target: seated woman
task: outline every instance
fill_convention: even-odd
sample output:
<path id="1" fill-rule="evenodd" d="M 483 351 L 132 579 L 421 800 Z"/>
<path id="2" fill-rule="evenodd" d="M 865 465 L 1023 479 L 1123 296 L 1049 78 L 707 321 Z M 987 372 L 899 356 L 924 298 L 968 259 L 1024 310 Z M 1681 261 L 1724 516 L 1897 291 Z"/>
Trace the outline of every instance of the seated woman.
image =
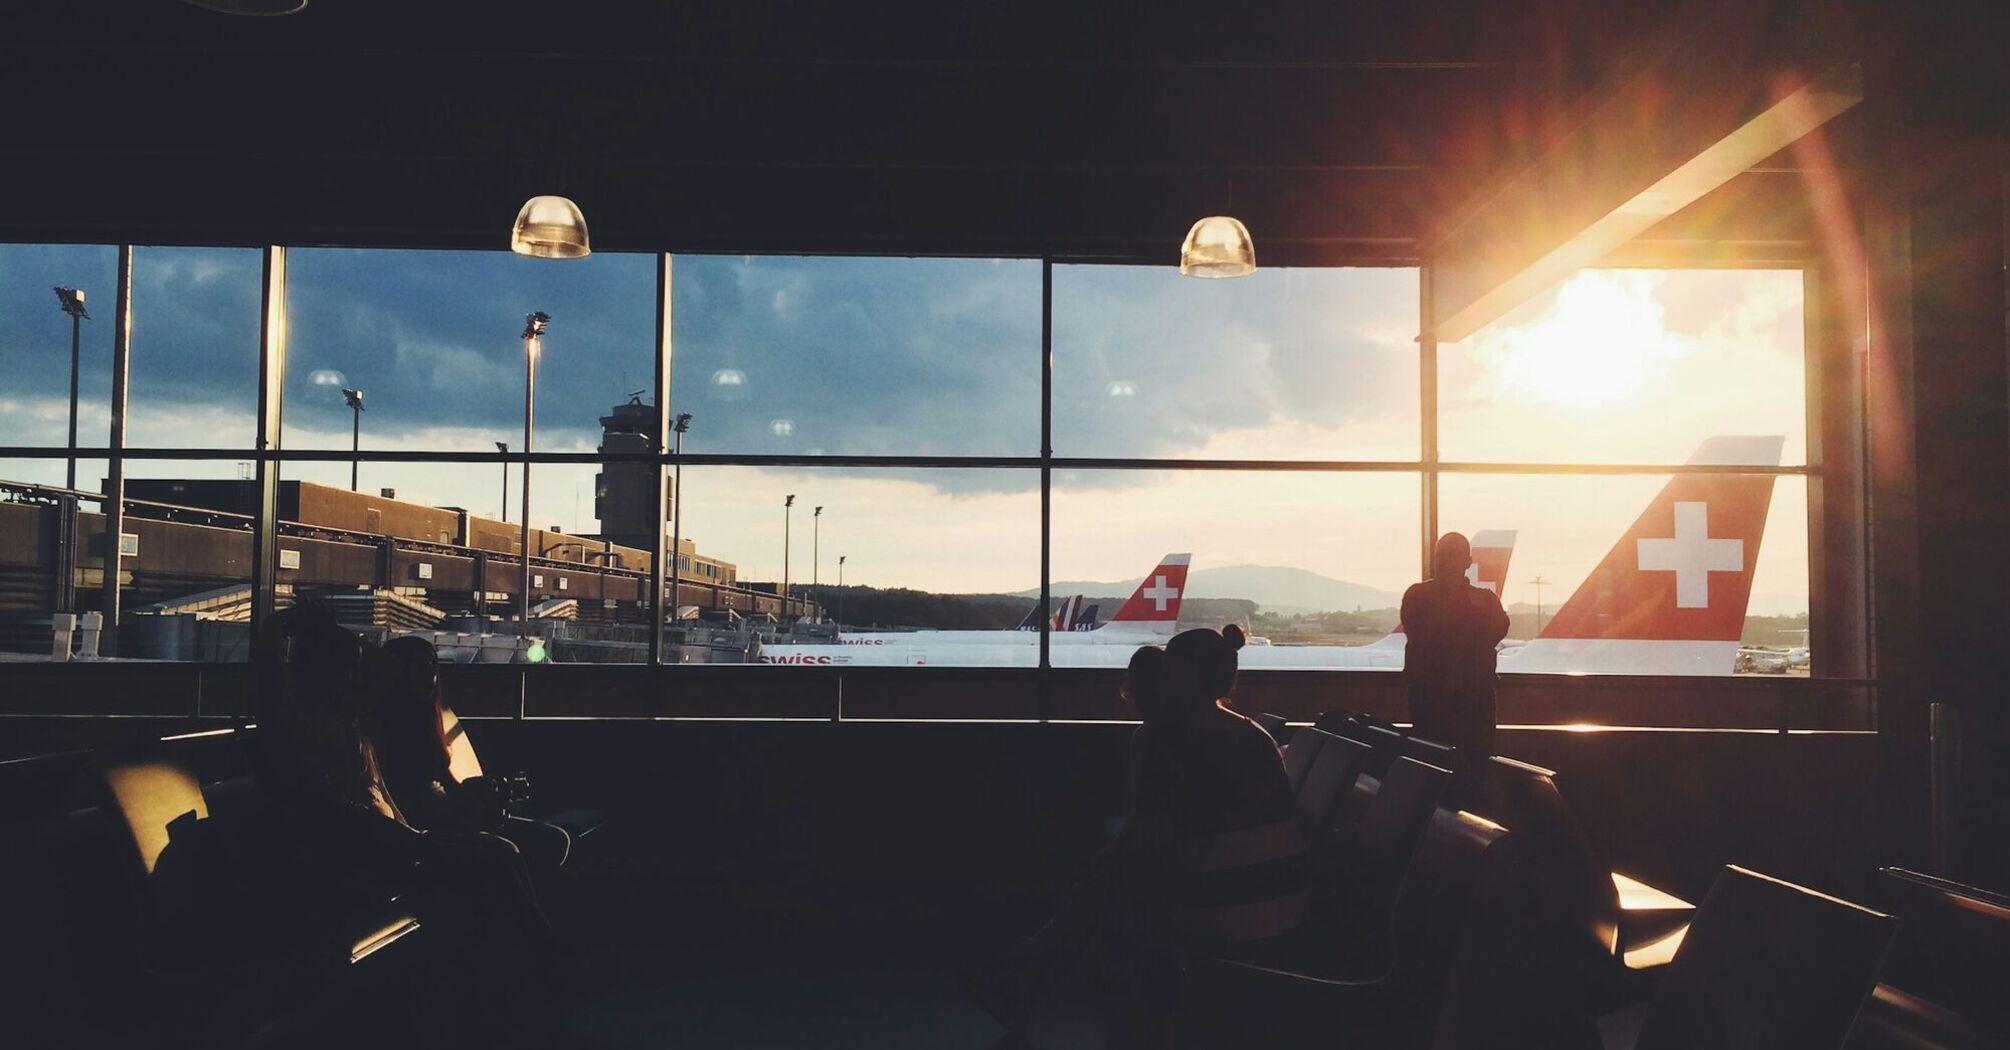
<path id="1" fill-rule="evenodd" d="M 1015 1031 L 1027 1025 L 1038 1006 L 1086 956 L 1101 961 L 1101 984 L 1114 992 L 1101 1007 L 1119 1043 L 1157 1046 L 1169 1036 L 1164 1027 L 1177 1006 L 1182 954 L 1196 952 L 1261 959 L 1280 952 L 1306 915 L 1307 856 L 1280 755 L 1265 730 L 1227 707 L 1243 635 L 1233 624 L 1222 631 L 1192 630 L 1173 638 L 1163 651 L 1147 646 L 1134 655 L 1124 689 L 1142 718 L 1131 744 L 1130 811 L 1121 833 L 1099 859 L 1095 872 L 1054 919 L 973 986 L 980 1000 Z"/>
<path id="2" fill-rule="evenodd" d="M 1244 632 L 1232 623 L 1218 632 L 1195 628 L 1173 638 L 1166 647 L 1162 716 L 1139 727 L 1136 749 L 1138 769 L 1133 821 L 1163 837 L 1170 866 L 1164 900 L 1177 937 L 1198 950 L 1258 955 L 1300 926 L 1306 915 L 1309 877 L 1306 846 L 1294 813 L 1293 793 L 1274 740 L 1260 726 L 1228 707 Z"/>
<path id="3" fill-rule="evenodd" d="M 307 602 L 280 614 L 273 654 L 284 653 L 286 674 L 259 695 L 259 735 L 254 770 L 265 804 L 274 889 L 295 901 L 294 913 L 334 916 L 353 906 L 397 898 L 415 909 L 423 925 L 437 929 L 441 948 L 458 960 L 472 990 L 502 984 L 502 977 L 548 971 L 554 938 L 534 893 L 522 857 L 511 843 L 495 836 L 454 832 L 429 833 L 411 824 L 389 789 L 366 718 L 387 674 L 382 653 L 340 624 L 325 607 Z"/>
<path id="4" fill-rule="evenodd" d="M 558 826 L 509 815 L 505 788 L 492 778 L 480 776 L 458 779 L 452 771 L 435 645 L 422 638 L 407 635 L 388 642 L 382 649 L 387 663 L 384 685 L 375 706 L 375 750 L 391 799 L 401 809 L 408 824 L 419 829 L 497 835 L 513 843 L 522 854 L 541 885 L 549 885 L 549 877 L 568 857 L 572 837 Z"/>

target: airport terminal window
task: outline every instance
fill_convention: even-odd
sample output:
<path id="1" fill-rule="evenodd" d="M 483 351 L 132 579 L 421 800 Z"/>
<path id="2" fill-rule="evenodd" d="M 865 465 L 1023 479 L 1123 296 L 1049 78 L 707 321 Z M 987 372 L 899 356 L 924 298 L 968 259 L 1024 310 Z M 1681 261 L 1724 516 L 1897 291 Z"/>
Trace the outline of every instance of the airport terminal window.
<path id="1" fill-rule="evenodd" d="M 0 426 L 6 433 L 5 444 L 62 449 L 67 443 L 70 412 L 70 369 L 73 335 L 78 339 L 78 443 L 84 447 L 103 447 L 107 441 L 116 293 L 117 248 L 103 245 L 15 245 L 0 245 L 0 345 L 0 374 L 7 376 L 5 390 L 0 392 Z M 64 300 L 54 290 L 62 286 L 82 293 L 81 312 L 86 318 L 74 322 Z"/>
<path id="2" fill-rule="evenodd" d="M 262 253 L 255 249 L 138 246 L 134 249 L 132 302 L 133 324 L 130 366 L 127 448 L 242 448 L 253 446 L 256 422 L 261 314 Z"/>
<path id="3" fill-rule="evenodd" d="M 283 446 L 289 449 L 348 449 L 355 439 L 368 451 L 493 452 L 498 441 L 520 452 L 524 434 L 525 320 L 535 310 L 549 315 L 536 378 L 536 451 L 591 453 L 600 440 L 600 417 L 633 395 L 653 392 L 657 261 L 654 255 L 599 253 L 561 265 L 499 251 L 404 251 L 296 248 L 288 251 L 286 285 L 288 337 Z M 343 391 L 362 391 L 360 420 Z"/>
<path id="4" fill-rule="evenodd" d="M 1418 546 L 1419 482 L 1416 473 L 1292 473 L 1248 471 L 1072 470 L 1056 472 L 1053 494 L 1053 582 L 1050 589 L 1059 608 L 1072 612 L 1078 632 L 1051 649 L 1054 666 L 1123 666 L 1135 644 L 1098 644 L 1129 636 L 1146 641 L 1178 629 L 1238 623 L 1252 636 L 1242 662 L 1248 668 L 1393 670 L 1400 667 L 1400 638 L 1392 639 L 1402 589 L 1414 580 Z"/>
<path id="5" fill-rule="evenodd" d="M 753 663 L 852 667 L 1035 667 L 1039 653 L 1035 610 L 1040 590 L 1039 472 L 1025 469 L 793 468 L 748 466 L 685 466 L 681 482 L 685 511 L 677 538 L 700 568 L 678 583 L 679 618 L 666 630 L 665 659 L 685 663 Z M 810 620 L 789 631 L 778 605 L 785 580 L 792 618 Z"/>
<path id="6" fill-rule="evenodd" d="M 1447 462 L 1679 464 L 1707 437 L 1725 434 L 1776 434 L 1784 439 L 1779 464 L 1807 464 L 1803 278 L 1799 270 L 1720 269 L 1648 270 L 1584 270 L 1461 342 L 1439 347 L 1438 424 L 1441 458 Z"/>
<path id="7" fill-rule="evenodd" d="M 1036 455 L 1040 446 L 1041 266 L 1037 260 L 869 258 L 680 255 L 673 261 L 674 407 L 693 416 L 685 451 L 733 454 L 927 456 Z"/>
<path id="8" fill-rule="evenodd" d="M 469 661 L 523 662 L 514 619 L 520 583 L 524 314 L 544 310 L 531 484 L 537 659 L 555 664 L 623 662 L 1038 667 L 1044 627 L 1051 667 L 1098 666 L 1180 626 L 1242 622 L 1254 637 L 1250 668 L 1388 670 L 1400 665 L 1396 599 L 1421 574 L 1427 528 L 1467 531 L 1483 550 L 1482 581 L 1500 589 L 1514 622 L 1503 670 L 1611 673 L 1807 674 L 1811 646 L 1807 380 L 1798 271 L 1587 270 L 1459 344 L 1439 347 L 1435 401 L 1419 370 L 1416 268 L 1268 269 L 1245 281 L 1184 281 L 1163 265 L 1052 264 L 1052 461 L 1041 457 L 1041 261 L 601 254 L 567 265 L 471 251 L 290 248 L 287 257 L 278 601 L 337 596 L 378 631 L 432 630 Z M 136 248 L 125 505 L 133 553 L 120 574 L 125 657 L 242 660 L 258 453 L 252 450 L 262 270 L 256 249 Z M 0 568 L 41 588 L 6 612 L 5 647 L 46 657 L 54 609 L 91 610 L 104 584 L 90 545 L 104 476 L 116 247 L 8 246 L 0 248 L 1 348 L 20 384 L 0 396 L 11 459 L 0 460 Z M 49 287 L 87 288 L 80 398 L 80 497 L 65 496 L 69 321 Z M 1668 602 L 1679 620 L 1732 601 L 1738 622 L 1708 638 L 1642 633 L 1629 600 Z M 655 454 L 657 354 L 670 354 L 670 416 L 687 417 L 683 464 Z M 74 499 L 76 563 L 67 589 L 46 543 Z M 1708 641 L 1714 656 L 1678 669 L 1651 655 Z M 658 543 L 678 553 L 654 605 L 650 561 Z M 1583 611 L 1562 648 L 1553 620 L 1576 594 Z M 672 327 L 659 349 L 660 276 L 669 278 Z M 1040 607 L 1042 530 L 1050 537 L 1049 605 Z"/>
<path id="9" fill-rule="evenodd" d="M 1514 673 L 1755 674 L 1807 675 L 1810 666 L 1807 488 L 1805 477 L 1733 474 L 1607 476 L 1447 474 L 1440 481 L 1440 519 L 1445 528 L 1471 534 L 1509 522 L 1500 593 L 1512 624 L 1500 667 Z"/>
<path id="10" fill-rule="evenodd" d="M 1414 460 L 1419 449 L 1417 360 L 1418 271 L 1412 268 L 1263 269 L 1241 280 L 1187 280 L 1170 266 L 1070 265 L 1054 268 L 1054 446 L 1061 456 L 1251 459 Z"/>

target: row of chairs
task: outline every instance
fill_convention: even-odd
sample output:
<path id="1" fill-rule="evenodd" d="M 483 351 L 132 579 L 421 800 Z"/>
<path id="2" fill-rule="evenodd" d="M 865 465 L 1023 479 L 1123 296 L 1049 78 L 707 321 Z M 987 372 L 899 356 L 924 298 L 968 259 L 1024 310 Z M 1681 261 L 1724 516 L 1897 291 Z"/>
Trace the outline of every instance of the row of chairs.
<path id="1" fill-rule="evenodd" d="M 1364 950 L 1389 966 L 1368 984 L 1326 968 L 1215 964 L 1210 975 L 1239 993 L 1210 1011 L 1231 1026 L 1248 1017 L 1293 1018 L 1267 1034 L 1276 1040 L 1296 1032 L 1373 1031 L 1375 1046 L 1556 1047 L 1845 1046 L 1852 1050 L 2005 1045 L 2004 1011 L 1975 975 L 2010 972 L 2010 906 L 1986 893 L 1891 868 L 1881 875 L 1893 912 L 1905 921 L 1896 960 L 1884 965 L 1901 923 L 1892 917 L 1737 867 L 1726 867 L 1700 908 L 1610 872 L 1594 839 L 1559 791 L 1552 771 L 1506 758 L 1487 758 L 1474 797 L 1447 803 L 1458 756 L 1450 749 L 1369 719 L 1334 717 L 1289 734 L 1283 754 L 1299 803 L 1299 817 L 1320 844 L 1323 934 L 1337 939 L 1331 958 L 1357 957 Z M 1266 728 L 1283 737 L 1281 720 L 1265 719 Z M 1362 919 L 1385 908 L 1385 923 Z"/>
<path id="2" fill-rule="evenodd" d="M 324 902 L 291 898 L 287 887 L 251 885 L 228 865 L 204 863 L 196 886 L 177 874 L 169 851 L 233 824 L 230 849 L 284 848 L 284 828 L 273 828 L 250 777 L 258 729 L 244 726 L 150 739 L 109 754 L 78 752 L 18 763 L 8 781 L 50 796 L 43 820 L 17 830 L 33 856 L 32 894 L 45 896 L 30 945 L 46 957 L 48 990 L 77 985 L 122 1002 L 131 1018 L 96 1017 L 93 1024 L 137 1024 L 152 1040 L 191 1046 L 288 1046 L 341 1044 L 353 1024 L 394 1010 L 424 1033 L 428 1013 L 419 990 L 436 983 L 427 975 L 440 961 L 412 906 L 395 896 L 350 901 L 339 913 L 328 913 Z M 459 777 L 482 775 L 480 760 L 461 723 L 449 715 L 451 766 Z M 74 1025 L 61 1009 L 19 1015 Z M 191 894 L 214 907 L 179 908 Z M 107 1038 L 134 1034 L 114 1029 L 99 1033 Z"/>

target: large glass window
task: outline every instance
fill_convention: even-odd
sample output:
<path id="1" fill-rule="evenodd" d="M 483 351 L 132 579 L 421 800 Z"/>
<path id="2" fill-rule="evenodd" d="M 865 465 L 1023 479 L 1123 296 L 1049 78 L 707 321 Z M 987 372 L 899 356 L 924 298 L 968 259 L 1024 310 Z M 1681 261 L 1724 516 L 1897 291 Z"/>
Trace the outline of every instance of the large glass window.
<path id="1" fill-rule="evenodd" d="M 655 375 L 656 256 L 604 253 L 559 264 L 504 252 L 292 249 L 287 264 L 288 345 L 283 444 L 288 449 L 348 449 L 353 442 L 370 451 L 492 452 L 499 441 L 520 452 L 524 435 L 526 316 L 540 311 L 550 318 L 540 343 L 536 395 L 536 452 L 592 452 L 599 442 L 601 417 L 636 394 L 650 396 Z M 344 391 L 361 391 L 360 414 Z"/>
<path id="2" fill-rule="evenodd" d="M 1441 345 L 1438 424 L 1442 458 L 1449 462 L 1682 464 L 1705 438 L 1727 434 L 1781 435 L 1781 464 L 1807 463 L 1803 283 L 1799 270 L 1584 270 L 1458 344 Z"/>
<path id="3" fill-rule="evenodd" d="M 1407 460 L 1418 454 L 1417 271 L 1413 269 L 1266 269 L 1238 281 L 1184 279 L 1170 266 L 1057 265 L 1054 274 L 1054 444 L 1057 455 L 1100 457 Z"/>
<path id="4" fill-rule="evenodd" d="M 925 456 L 1038 454 L 1040 418 L 1040 263 L 1028 260 L 748 257 L 677 256 L 673 281 L 674 407 L 695 417 L 686 450 L 735 454 Z"/>
<path id="5" fill-rule="evenodd" d="M 1441 479 L 1441 520 L 1446 528 L 1470 533 L 1505 528 L 1500 594 L 1510 616 L 1509 645 L 1501 670 L 1532 673 L 1807 674 L 1810 666 L 1807 495 L 1806 478 L 1727 473 L 1681 476 L 1447 475 Z"/>
<path id="6" fill-rule="evenodd" d="M 261 317 L 262 254 L 257 249 L 143 247 L 133 250 L 133 324 L 127 429 L 128 448 L 248 448 L 254 445 Z"/>
<path id="7" fill-rule="evenodd" d="M 499 252 L 297 248 L 287 251 L 282 449 L 263 453 L 279 476 L 277 603 L 322 598 L 375 636 L 421 631 L 467 662 L 788 664 L 865 672 L 795 715 L 929 715 L 934 693 L 881 685 L 870 667 L 996 668 L 1000 693 L 941 709 L 946 718 L 1066 716 L 1040 678 L 1042 652 L 1073 688 L 1186 626 L 1244 625 L 1251 672 L 1400 668 L 1399 596 L 1423 574 L 1430 529 L 1467 532 L 1480 553 L 1472 581 L 1499 591 L 1511 617 L 1502 670 L 1602 674 L 1805 675 L 1821 624 L 1810 623 L 1808 390 L 1801 273 L 1789 270 L 1585 270 L 1462 342 L 1420 355 L 1416 268 L 1266 269 L 1243 281 L 1186 281 L 1169 266 L 1052 264 L 1047 304 L 1040 260 L 620 255 L 557 264 Z M 242 660 L 251 597 L 263 253 L 248 248 L 135 248 L 124 505 L 121 658 Z M 67 496 L 70 320 L 51 288 L 84 288 L 91 317 L 80 324 L 79 446 L 100 451 L 109 441 L 115 247 L 0 245 L 0 422 L 13 455 L 0 466 L 0 577 L 17 597 L 0 609 L 0 647 L 47 655 L 57 615 L 104 604 L 102 456 L 82 462 Z M 525 453 L 526 314 L 546 314 L 537 343 L 534 462 Z M 658 354 L 669 354 L 671 436 L 656 433 Z M 1051 347 L 1051 403 L 1042 405 L 1042 346 Z M 656 548 L 673 552 L 653 592 Z M 660 696 L 636 710 L 676 714 Z"/>
<path id="8" fill-rule="evenodd" d="M 1239 623 L 1252 637 L 1241 661 L 1246 668 L 1393 669 L 1400 667 L 1401 649 L 1390 640 L 1402 589 L 1414 580 L 1418 546 L 1419 485 L 1415 474 L 1104 470 L 1060 472 L 1053 493 L 1054 539 L 1052 595 L 1089 611 L 1099 629 L 1071 635 L 1051 651 L 1054 666 L 1122 667 L 1137 644 L 1166 641 L 1176 630 Z"/>
<path id="9" fill-rule="evenodd" d="M 0 245 L 0 378 L 0 428 L 5 428 L 5 444 L 62 448 L 67 444 L 71 411 L 70 391 L 73 336 L 77 351 L 77 441 L 81 447 L 101 447 L 107 444 L 116 289 L 117 248 L 97 245 Z M 60 286 L 84 293 L 79 312 L 70 312 L 55 290 Z"/>
<path id="10" fill-rule="evenodd" d="M 678 529 L 680 618 L 671 631 L 665 658 L 683 662 L 735 662 L 735 650 L 747 661 L 774 664 L 874 667 L 1035 667 L 1038 662 L 1038 631 L 1018 629 L 1032 623 L 1040 589 L 1038 472 L 1024 469 L 784 468 L 693 466 L 681 470 L 684 513 Z M 786 613 L 777 604 L 785 585 L 792 602 Z"/>

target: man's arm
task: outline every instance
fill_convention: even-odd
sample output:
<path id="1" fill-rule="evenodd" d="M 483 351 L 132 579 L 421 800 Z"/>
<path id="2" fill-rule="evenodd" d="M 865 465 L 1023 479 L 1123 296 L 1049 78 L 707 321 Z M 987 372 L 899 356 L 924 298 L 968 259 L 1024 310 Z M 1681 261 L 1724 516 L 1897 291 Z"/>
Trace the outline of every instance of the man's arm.
<path id="1" fill-rule="evenodd" d="M 1479 593 L 1484 595 L 1483 605 L 1484 635 L 1489 645 L 1496 644 L 1503 640 L 1509 629 L 1510 623 L 1508 615 L 1505 611 L 1498 594 L 1492 591 L 1476 588 Z"/>

